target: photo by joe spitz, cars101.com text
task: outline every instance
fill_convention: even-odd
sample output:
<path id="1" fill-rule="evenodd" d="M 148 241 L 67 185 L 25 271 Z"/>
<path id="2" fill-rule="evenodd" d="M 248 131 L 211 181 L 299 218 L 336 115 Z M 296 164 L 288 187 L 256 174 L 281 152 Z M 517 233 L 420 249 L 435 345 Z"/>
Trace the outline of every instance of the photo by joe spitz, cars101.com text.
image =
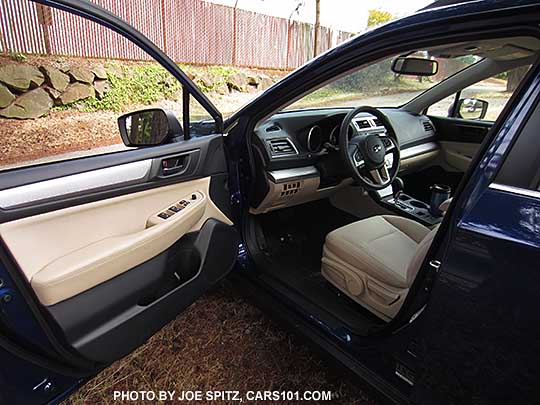
<path id="1" fill-rule="evenodd" d="M 531 404 L 539 402 L 540 360 L 540 139 L 540 1 L 512 0 L 381 2 L 313 1 L 97 0 L 5 0 L 0 3 L 0 402 L 7 404 L 106 403 L 300 403 Z"/>

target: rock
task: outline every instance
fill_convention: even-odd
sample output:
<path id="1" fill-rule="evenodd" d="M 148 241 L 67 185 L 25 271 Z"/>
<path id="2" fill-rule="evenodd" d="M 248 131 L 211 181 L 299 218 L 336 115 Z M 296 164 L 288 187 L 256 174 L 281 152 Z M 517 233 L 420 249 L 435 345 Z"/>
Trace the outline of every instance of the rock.
<path id="1" fill-rule="evenodd" d="M 101 100 L 108 91 L 110 91 L 110 86 L 107 80 L 96 80 L 94 83 L 94 88 L 96 93 L 96 97 Z"/>
<path id="2" fill-rule="evenodd" d="M 76 81 L 78 82 L 92 84 L 94 80 L 94 73 L 88 69 L 87 68 L 79 67 L 71 67 L 69 73 L 72 78 Z"/>
<path id="3" fill-rule="evenodd" d="M 227 80 L 227 85 L 228 85 L 230 89 L 239 91 L 243 92 L 247 91 L 247 77 L 243 72 L 239 72 L 230 76 Z"/>
<path id="4" fill-rule="evenodd" d="M 102 66 L 96 66 L 90 70 L 95 75 L 96 79 L 105 80 L 107 79 L 107 73 L 104 67 Z"/>
<path id="5" fill-rule="evenodd" d="M 60 104 L 64 105 L 72 103 L 76 101 L 85 99 L 89 97 L 95 97 L 95 91 L 93 86 L 88 84 L 78 83 L 71 83 L 68 87 L 64 93 L 63 92 L 59 98 Z"/>
<path id="6" fill-rule="evenodd" d="M 1 84 L 0 85 L 0 108 L 2 108 L 6 107 L 11 104 L 16 97 L 15 97 L 7 87 Z"/>
<path id="7" fill-rule="evenodd" d="M 255 75 L 248 75 L 247 77 L 247 81 L 248 85 L 254 86 L 258 86 L 260 81 L 259 76 Z"/>
<path id="8" fill-rule="evenodd" d="M 55 100 L 59 98 L 62 93 L 54 88 L 47 86 L 43 88 L 49 93 L 49 95 Z"/>
<path id="9" fill-rule="evenodd" d="M 214 87 L 215 92 L 219 93 L 217 94 L 226 95 L 230 93 L 229 88 L 226 82 L 220 82 L 214 85 Z"/>
<path id="10" fill-rule="evenodd" d="M 117 77 L 122 78 L 125 76 L 124 72 L 121 66 L 114 64 L 112 66 L 111 64 L 108 68 L 109 73 Z"/>
<path id="11" fill-rule="evenodd" d="M 19 91 L 25 91 L 31 88 L 41 86 L 45 79 L 42 73 L 36 68 L 30 65 L 24 64 L 10 64 L 8 65 L 0 66 L 0 82 L 2 82 L 12 89 Z"/>
<path id="12" fill-rule="evenodd" d="M 274 82 L 272 78 L 264 74 L 260 74 L 262 75 L 259 75 L 259 86 L 258 84 L 259 89 L 264 90 L 265 90 L 270 87 L 274 84 Z"/>
<path id="13" fill-rule="evenodd" d="M 214 84 L 212 80 L 207 74 L 204 74 L 198 78 L 197 81 L 201 84 L 207 89 L 212 89 L 214 86 Z"/>
<path id="14" fill-rule="evenodd" d="M 259 91 L 257 86 L 255 85 L 248 85 L 247 88 L 247 92 L 253 94 L 258 92 Z"/>
<path id="15" fill-rule="evenodd" d="M 27 119 L 32 118 L 37 118 L 47 114 L 53 105 L 53 101 L 47 92 L 47 91 L 42 88 L 37 88 L 20 96 L 10 105 L 7 108 L 0 110 L 0 116 L 7 118 Z"/>
<path id="16" fill-rule="evenodd" d="M 60 70 L 50 66 L 41 66 L 40 69 L 45 75 L 47 81 L 50 86 L 60 92 L 64 91 L 68 85 L 70 81 L 69 76 L 61 72 Z"/>

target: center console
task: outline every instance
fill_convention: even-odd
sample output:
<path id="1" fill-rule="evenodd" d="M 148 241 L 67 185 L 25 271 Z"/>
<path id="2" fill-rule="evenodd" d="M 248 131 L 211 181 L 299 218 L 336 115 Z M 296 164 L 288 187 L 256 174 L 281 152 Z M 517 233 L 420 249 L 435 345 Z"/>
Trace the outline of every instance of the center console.
<path id="1" fill-rule="evenodd" d="M 403 188 L 403 183 L 401 179 L 397 178 L 393 184 L 385 189 L 373 192 L 376 199 L 381 205 L 388 209 L 397 213 L 402 216 L 408 217 L 417 221 L 429 227 L 439 224 L 442 219 L 442 215 L 438 215 L 436 216 L 431 214 L 429 204 L 415 198 L 402 192 Z"/>

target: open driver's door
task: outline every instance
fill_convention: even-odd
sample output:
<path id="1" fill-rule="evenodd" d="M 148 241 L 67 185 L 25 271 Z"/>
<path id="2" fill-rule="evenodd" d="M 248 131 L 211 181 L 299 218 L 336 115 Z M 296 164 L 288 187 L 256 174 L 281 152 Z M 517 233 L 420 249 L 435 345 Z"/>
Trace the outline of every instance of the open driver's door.
<path id="1" fill-rule="evenodd" d="M 4 171 L 0 173 L 0 358 L 3 365 L 0 374 L 0 399 L 10 403 L 39 403 L 56 402 L 103 368 L 137 348 L 231 270 L 236 260 L 239 238 L 232 221 L 221 115 L 190 79 L 165 55 L 145 37 L 123 21 L 91 2 L 68 0 L 39 0 L 44 5 L 60 9 L 94 21 L 117 32 L 145 51 L 181 82 L 185 97 L 193 97 L 212 117 L 216 126 L 213 134 L 197 137 L 185 137 L 167 144 Z M 179 204 L 179 211 L 166 218 L 158 216 L 161 212 Z M 184 110 L 184 132 L 189 132 L 189 118 Z M 179 165 L 177 170 L 166 170 L 172 161 Z"/>

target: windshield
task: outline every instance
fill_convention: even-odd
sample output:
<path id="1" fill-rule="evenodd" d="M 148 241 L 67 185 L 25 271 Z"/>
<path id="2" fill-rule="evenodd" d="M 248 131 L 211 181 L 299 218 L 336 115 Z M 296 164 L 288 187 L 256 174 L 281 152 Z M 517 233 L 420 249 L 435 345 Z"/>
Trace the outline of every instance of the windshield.
<path id="1" fill-rule="evenodd" d="M 481 58 L 474 56 L 466 56 L 448 59 L 431 57 L 427 51 L 416 52 L 413 56 L 432 59 L 438 62 L 438 72 L 431 77 L 406 75 L 394 73 L 391 68 L 394 60 L 398 55 L 387 58 L 342 77 L 312 92 L 285 108 L 285 110 L 292 110 L 318 108 L 347 107 L 351 106 L 366 105 L 374 107 L 398 107 L 405 104 L 423 92 L 456 73 L 479 61 Z"/>

